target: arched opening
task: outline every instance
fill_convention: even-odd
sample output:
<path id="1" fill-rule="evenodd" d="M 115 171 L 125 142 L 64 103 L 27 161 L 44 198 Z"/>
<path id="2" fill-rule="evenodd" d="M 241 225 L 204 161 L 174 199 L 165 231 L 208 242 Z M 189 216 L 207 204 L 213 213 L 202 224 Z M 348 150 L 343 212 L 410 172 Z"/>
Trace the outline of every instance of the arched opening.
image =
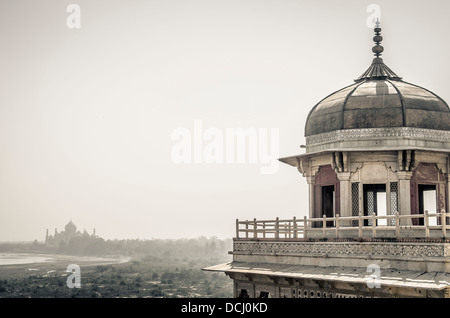
<path id="1" fill-rule="evenodd" d="M 364 215 L 367 216 L 377 215 L 378 216 L 387 216 L 386 201 L 386 184 L 363 184 L 364 200 Z M 387 225 L 385 219 L 379 220 L 377 225 Z M 371 220 L 365 220 L 365 225 L 373 225 Z"/>
<path id="2" fill-rule="evenodd" d="M 339 180 L 336 173 L 330 165 L 320 167 L 315 179 L 314 187 L 315 191 L 314 196 L 314 215 L 311 217 L 317 218 L 321 218 L 325 215 L 331 218 L 340 213 L 339 211 L 340 207 L 340 193 Z M 314 227 L 322 227 L 322 222 L 315 222 Z M 330 221 L 325 224 L 329 227 L 334 226 L 334 222 Z"/>
<path id="3" fill-rule="evenodd" d="M 423 214 L 426 210 L 430 213 L 441 212 L 442 209 L 446 211 L 447 191 L 447 183 L 444 175 L 439 170 L 435 163 L 420 163 L 413 172 L 411 180 L 411 214 Z M 423 218 L 414 218 L 412 221 L 413 225 L 423 225 L 424 222 Z M 430 225 L 436 224 L 440 224 L 440 220 L 430 218 Z"/>

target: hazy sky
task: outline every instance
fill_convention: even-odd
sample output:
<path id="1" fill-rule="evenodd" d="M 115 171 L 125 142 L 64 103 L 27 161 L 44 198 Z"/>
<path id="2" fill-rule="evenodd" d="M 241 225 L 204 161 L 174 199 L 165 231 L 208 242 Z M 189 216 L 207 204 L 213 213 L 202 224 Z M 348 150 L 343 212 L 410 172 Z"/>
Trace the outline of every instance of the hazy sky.
<path id="1" fill-rule="evenodd" d="M 93 231 L 105 238 L 173 238 L 207 236 L 234 237 L 235 219 L 265 219 L 303 217 L 308 211 L 307 181 L 292 167 L 280 163 L 276 174 L 261 174 L 261 163 L 174 163 L 172 156 L 174 130 L 180 127 L 195 134 L 194 121 L 201 121 L 204 130 L 212 128 L 225 134 L 227 128 L 279 129 L 279 157 L 285 157 L 302 153 L 299 146 L 304 143 L 304 126 L 308 112 L 323 97 L 349 84 L 367 69 L 373 57 L 371 52 L 373 31 L 367 27 L 367 6 L 372 3 L 380 5 L 385 63 L 404 80 L 423 86 L 450 102 L 449 82 L 445 75 L 450 74 L 449 56 L 450 2 L 446 0 L 413 1 L 221 0 L 67 0 L 0 0 L 0 241 L 44 240 L 46 228 L 61 230 L 70 219 L 82 230 Z M 81 28 L 68 28 L 66 7 L 72 3 L 79 4 Z"/>

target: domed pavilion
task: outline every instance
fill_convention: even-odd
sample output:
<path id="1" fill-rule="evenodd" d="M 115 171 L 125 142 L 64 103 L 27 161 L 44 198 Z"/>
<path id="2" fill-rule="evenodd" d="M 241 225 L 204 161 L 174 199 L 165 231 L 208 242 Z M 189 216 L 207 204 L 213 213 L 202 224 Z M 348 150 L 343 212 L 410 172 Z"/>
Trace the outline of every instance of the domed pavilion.
<path id="1" fill-rule="evenodd" d="M 393 215 L 397 212 L 401 215 L 422 214 L 426 211 L 435 213 L 448 210 L 449 186 L 448 173 L 450 146 L 450 110 L 448 104 L 436 94 L 417 85 L 406 82 L 385 65 L 380 56 L 384 49 L 381 45 L 381 28 L 376 26 L 373 51 L 375 56 L 371 65 L 354 83 L 327 96 L 313 107 L 308 115 L 305 127 L 306 147 L 306 154 L 282 159 L 280 160 L 295 167 L 307 178 L 309 186 L 310 209 L 309 216 L 315 218 L 326 216 Z M 423 218 L 402 219 L 401 223 L 418 225 L 423 223 Z M 431 222 L 439 221 L 434 217 Z"/>
<path id="2" fill-rule="evenodd" d="M 387 66 L 381 57 L 383 51 L 381 29 L 377 23 L 375 31 L 373 52 L 375 56 L 369 68 L 351 84 L 329 95 L 317 103 L 310 111 L 305 124 L 306 153 L 280 159 L 281 161 L 298 169 L 309 185 L 309 210 L 299 210 L 300 217 L 266 220 L 236 220 L 236 235 L 233 241 L 233 262 L 209 267 L 204 270 L 225 272 L 234 281 L 234 297 L 342 298 L 353 297 L 450 297 L 450 241 L 447 233 L 449 228 L 450 150 L 450 110 L 448 104 L 436 94 L 427 89 L 405 81 Z"/>

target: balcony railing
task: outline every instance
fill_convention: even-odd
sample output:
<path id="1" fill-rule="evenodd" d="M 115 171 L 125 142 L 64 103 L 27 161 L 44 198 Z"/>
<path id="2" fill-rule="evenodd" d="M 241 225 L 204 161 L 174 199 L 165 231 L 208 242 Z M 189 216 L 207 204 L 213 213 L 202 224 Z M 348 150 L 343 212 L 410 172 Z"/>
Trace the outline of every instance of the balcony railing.
<path id="1" fill-rule="evenodd" d="M 441 213 L 429 213 L 409 215 L 399 215 L 398 212 L 393 215 L 387 215 L 379 216 L 375 215 L 367 216 L 362 215 L 347 217 L 341 217 L 337 214 L 335 217 L 309 218 L 298 219 L 295 217 L 288 219 L 262 220 L 242 221 L 236 220 L 236 238 L 261 239 L 295 239 L 318 238 L 367 238 L 388 237 L 392 238 L 413 237 L 423 237 L 427 238 L 432 237 L 447 237 L 448 221 L 449 214 L 442 210 Z"/>

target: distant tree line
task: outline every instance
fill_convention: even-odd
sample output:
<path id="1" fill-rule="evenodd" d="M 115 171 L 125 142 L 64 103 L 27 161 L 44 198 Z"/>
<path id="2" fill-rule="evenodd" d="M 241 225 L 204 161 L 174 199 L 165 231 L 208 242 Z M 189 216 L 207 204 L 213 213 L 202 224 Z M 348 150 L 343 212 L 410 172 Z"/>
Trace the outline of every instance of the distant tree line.
<path id="1" fill-rule="evenodd" d="M 143 254 L 161 257 L 175 256 L 180 257 L 194 257 L 217 256 L 227 254 L 232 248 L 232 239 L 221 239 L 214 237 L 208 238 L 204 237 L 185 239 L 158 239 L 144 240 L 138 239 L 112 240 L 108 240 L 98 237 L 87 237 L 81 236 L 72 238 L 68 243 L 62 242 L 58 247 L 50 247 L 36 241 L 32 243 L 0 243 L 0 252 L 34 252 L 57 253 L 73 255 L 100 256 L 114 255 L 131 256 L 139 254 Z"/>

